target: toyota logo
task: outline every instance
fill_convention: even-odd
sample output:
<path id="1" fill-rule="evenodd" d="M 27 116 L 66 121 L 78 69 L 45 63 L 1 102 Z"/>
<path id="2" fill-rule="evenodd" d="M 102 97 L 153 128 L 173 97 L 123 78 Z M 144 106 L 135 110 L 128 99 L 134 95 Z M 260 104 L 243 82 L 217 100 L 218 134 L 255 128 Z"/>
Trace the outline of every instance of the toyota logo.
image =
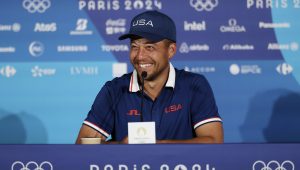
<path id="1" fill-rule="evenodd" d="M 37 12 L 42 13 L 44 13 L 51 5 L 51 4 L 50 0 L 24 0 L 23 2 L 23 6 L 28 12 L 33 13 Z"/>
<path id="2" fill-rule="evenodd" d="M 25 165 L 23 162 L 17 161 L 13 163 L 11 167 L 11 170 L 53 170 L 53 167 L 51 163 L 47 161 L 42 162 L 39 166 L 38 163 L 34 161 L 30 161 Z"/>
<path id="3" fill-rule="evenodd" d="M 200 12 L 203 11 L 212 11 L 214 7 L 215 8 L 218 4 L 218 0 L 190 0 L 190 4 L 193 8 L 194 7 L 195 10 Z"/>

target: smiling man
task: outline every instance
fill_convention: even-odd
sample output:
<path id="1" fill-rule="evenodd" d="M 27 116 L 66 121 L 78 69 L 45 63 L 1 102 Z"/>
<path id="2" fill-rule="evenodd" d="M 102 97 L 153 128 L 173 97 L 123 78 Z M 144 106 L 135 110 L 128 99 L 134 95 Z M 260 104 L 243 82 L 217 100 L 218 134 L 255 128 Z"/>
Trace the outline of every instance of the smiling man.
<path id="1" fill-rule="evenodd" d="M 141 121 L 141 103 L 142 97 L 141 90 L 142 74 L 146 73 L 144 83 L 143 118 L 144 121 L 154 121 L 156 133 L 157 143 L 223 143 L 223 132 L 222 121 L 219 115 L 212 90 L 207 80 L 201 75 L 188 72 L 174 68 L 170 61 L 176 52 L 176 29 L 174 21 L 168 16 L 158 11 L 146 11 L 136 16 L 132 19 L 129 33 L 122 35 L 119 40 L 130 38 L 130 60 L 134 68 L 133 72 L 107 82 L 102 88 L 98 94 L 80 130 L 76 143 L 80 143 L 80 138 L 85 137 L 101 137 L 104 141 L 110 136 L 112 143 L 128 143 L 128 122 L 137 122 Z"/>

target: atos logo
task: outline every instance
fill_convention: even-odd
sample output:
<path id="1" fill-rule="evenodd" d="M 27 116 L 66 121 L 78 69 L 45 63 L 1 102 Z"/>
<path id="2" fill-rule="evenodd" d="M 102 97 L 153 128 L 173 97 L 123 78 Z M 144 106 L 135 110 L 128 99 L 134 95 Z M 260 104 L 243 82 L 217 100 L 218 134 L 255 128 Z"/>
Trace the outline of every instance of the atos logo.
<path id="1" fill-rule="evenodd" d="M 55 32 L 57 30 L 57 26 L 56 23 L 52 22 L 53 23 L 36 23 L 34 28 L 34 32 Z"/>
<path id="2" fill-rule="evenodd" d="M 29 48 L 29 50 L 28 48 L 30 54 L 34 57 L 36 57 L 40 56 L 44 53 L 44 49 L 45 49 L 43 44 L 42 43 L 37 41 L 34 41 L 30 43 Z"/>
<path id="3" fill-rule="evenodd" d="M 26 165 L 22 162 L 18 161 L 16 161 L 12 164 L 11 169 L 12 170 L 53 170 L 53 166 L 50 162 L 46 161 L 42 162 L 39 166 L 37 162 L 33 161 L 29 161 Z"/>
<path id="4" fill-rule="evenodd" d="M 0 68 L 0 75 L 1 75 L 8 78 L 13 77 L 16 73 L 17 72 L 15 68 L 11 66 L 7 65 L 7 66 Z"/>
<path id="5" fill-rule="evenodd" d="M 252 170 L 294 170 L 295 168 L 295 166 L 293 162 L 288 160 L 285 161 L 280 164 L 278 161 L 273 160 L 267 163 L 267 164 L 263 161 L 259 160 L 255 162 L 252 167 Z"/>
<path id="6" fill-rule="evenodd" d="M 33 13 L 37 12 L 42 13 L 44 13 L 51 5 L 51 1 L 49 0 L 24 0 L 22 6 L 23 4 L 23 6 L 28 12 Z"/>
<path id="7" fill-rule="evenodd" d="M 212 11 L 218 4 L 218 0 L 190 0 L 190 4 L 195 10 L 199 12 L 204 11 Z"/>
<path id="8" fill-rule="evenodd" d="M 281 63 L 283 64 L 279 64 L 276 68 L 276 71 L 280 74 L 284 75 L 288 75 L 288 74 L 292 73 L 293 69 L 293 67 L 289 64 L 285 63 Z"/>

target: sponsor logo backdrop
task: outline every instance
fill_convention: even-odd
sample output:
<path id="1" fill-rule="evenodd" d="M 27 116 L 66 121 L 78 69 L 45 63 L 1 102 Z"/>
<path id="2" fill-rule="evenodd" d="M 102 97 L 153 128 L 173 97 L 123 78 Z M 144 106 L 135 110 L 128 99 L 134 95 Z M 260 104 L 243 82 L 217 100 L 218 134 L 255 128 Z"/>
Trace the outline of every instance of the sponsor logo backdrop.
<path id="1" fill-rule="evenodd" d="M 152 0 L 73 0 L 67 1 L 49 0 L 13 0 L 0 3 L 0 127 L 1 143 L 73 143 L 80 127 L 98 91 L 106 81 L 133 70 L 128 59 L 129 41 L 117 41 L 118 36 L 128 31 L 131 18 L 135 15 L 145 10 L 157 10 L 167 13 L 175 20 L 178 34 L 178 52 L 171 62 L 178 68 L 205 75 L 208 79 L 214 91 L 221 115 L 224 121 L 225 135 L 225 142 L 300 142 L 300 136 L 300 62 L 299 35 L 300 0 L 246 0 L 242 1 L 232 0 L 178 0 L 174 1 Z"/>

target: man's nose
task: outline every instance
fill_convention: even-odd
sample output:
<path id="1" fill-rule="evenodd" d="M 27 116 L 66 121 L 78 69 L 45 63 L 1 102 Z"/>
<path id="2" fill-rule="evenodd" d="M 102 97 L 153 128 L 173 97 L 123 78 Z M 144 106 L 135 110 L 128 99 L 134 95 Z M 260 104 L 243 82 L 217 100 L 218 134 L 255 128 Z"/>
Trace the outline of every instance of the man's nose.
<path id="1" fill-rule="evenodd" d="M 142 47 L 140 47 L 137 54 L 138 59 L 143 59 L 145 56 L 145 49 Z"/>

